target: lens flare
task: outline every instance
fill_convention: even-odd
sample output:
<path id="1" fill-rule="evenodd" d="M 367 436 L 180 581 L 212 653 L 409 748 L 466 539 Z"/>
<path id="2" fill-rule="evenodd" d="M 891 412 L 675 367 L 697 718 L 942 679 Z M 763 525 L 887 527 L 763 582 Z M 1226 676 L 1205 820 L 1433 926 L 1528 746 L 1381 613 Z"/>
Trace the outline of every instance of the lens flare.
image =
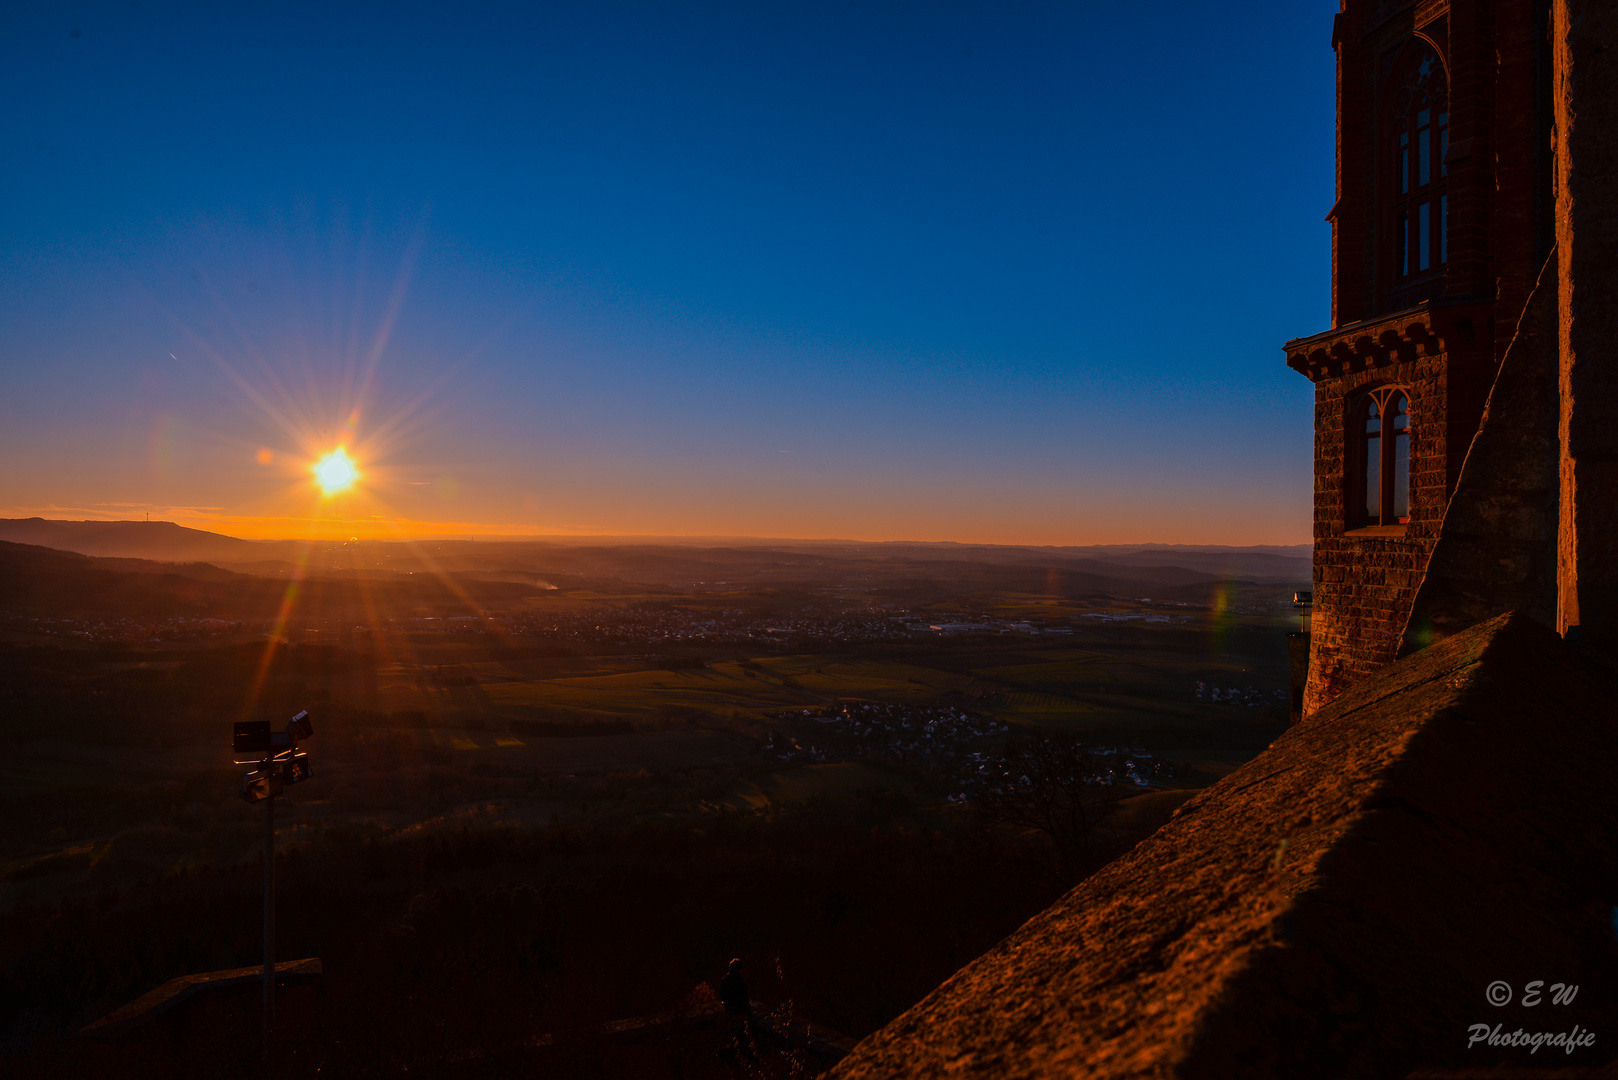
<path id="1" fill-rule="evenodd" d="M 347 490 L 359 480 L 360 474 L 354 462 L 349 457 L 345 447 L 339 446 L 314 464 L 311 469 L 316 482 L 325 496 L 330 497 Z"/>

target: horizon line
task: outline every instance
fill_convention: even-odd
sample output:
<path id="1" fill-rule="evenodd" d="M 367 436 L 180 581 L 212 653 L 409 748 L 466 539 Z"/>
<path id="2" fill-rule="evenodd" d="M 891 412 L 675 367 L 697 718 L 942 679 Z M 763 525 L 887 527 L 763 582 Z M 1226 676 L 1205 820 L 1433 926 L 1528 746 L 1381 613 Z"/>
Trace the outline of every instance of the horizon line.
<path id="1" fill-rule="evenodd" d="M 506 532 L 487 526 L 418 533 L 401 530 L 390 536 L 351 537 L 347 539 L 302 535 L 264 536 L 241 536 L 182 524 L 168 519 L 148 520 L 121 518 L 48 518 L 37 514 L 26 517 L 0 518 L 0 524 L 28 522 L 76 525 L 167 525 L 205 535 L 255 544 L 307 543 L 311 544 L 461 542 L 489 541 L 506 543 L 555 542 L 721 544 L 727 543 L 877 546 L 898 545 L 1016 548 L 1036 550 L 1093 549 L 1195 549 L 1240 552 L 1310 549 L 1313 543 L 1278 543 L 1232 544 L 1162 541 L 1095 543 L 1055 543 L 896 538 L 886 539 L 766 536 L 750 534 L 573 532 Z"/>

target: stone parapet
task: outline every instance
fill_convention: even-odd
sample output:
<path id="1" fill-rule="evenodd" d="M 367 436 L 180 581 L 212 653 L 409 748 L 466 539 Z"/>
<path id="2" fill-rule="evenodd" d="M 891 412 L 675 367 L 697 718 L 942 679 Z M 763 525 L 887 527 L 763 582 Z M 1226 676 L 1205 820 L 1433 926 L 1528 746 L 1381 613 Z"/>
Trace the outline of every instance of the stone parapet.
<path id="1" fill-rule="evenodd" d="M 886 1027 L 868 1037 L 830 1074 L 837 1080 L 949 1077 L 1227 1080 L 1282 1077 L 1404 1077 L 1419 1069 L 1605 1065 L 1618 1015 L 1618 954 L 1612 946 L 1611 904 L 1618 891 L 1618 734 L 1615 689 L 1548 628 L 1511 615 L 1477 626 L 1367 677 L 1315 716 L 1288 729 L 1266 752 L 1187 803 L 1154 836 L 1080 885 Z M 1537 1031 L 1595 1030 L 1597 1046 L 1532 1056 L 1524 1049 L 1469 1044 L 1473 1024 Z M 1524 988 L 1532 979 L 1581 987 L 1566 1005 L 1523 1005 Z M 1512 1002 L 1500 1006 L 1486 996 L 1497 981 L 1512 988 Z"/>

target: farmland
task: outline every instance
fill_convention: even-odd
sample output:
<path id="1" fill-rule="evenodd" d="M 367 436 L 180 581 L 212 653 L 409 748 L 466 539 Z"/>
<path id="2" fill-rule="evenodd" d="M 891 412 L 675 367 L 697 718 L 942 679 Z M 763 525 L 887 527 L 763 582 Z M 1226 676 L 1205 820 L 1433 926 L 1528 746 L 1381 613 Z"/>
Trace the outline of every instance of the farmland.
<path id="1" fill-rule="evenodd" d="M 378 635 L 359 647 L 303 642 L 274 648 L 249 641 L 145 647 L 67 647 L 15 639 L 0 650 L 9 692 L 8 735 L 15 750 L 0 766 L 8 796 L 50 829 L 8 834 L 7 865 L 33 868 L 0 879 L 3 903 L 92 886 L 102 877 L 47 874 L 42 867 L 82 863 L 52 852 L 129 849 L 130 860 L 97 860 L 99 875 L 184 865 L 192 829 L 239 841 L 205 848 L 209 861 L 241 857 L 251 846 L 250 814 L 234 800 L 226 733 L 251 692 L 254 714 L 275 720 L 307 707 L 319 718 L 315 779 L 286 807 L 287 828 L 309 835 L 337 827 L 387 831 L 458 814 L 456 807 L 502 800 L 508 820 L 535 821 L 535 814 L 509 809 L 526 800 L 545 804 L 539 821 L 578 812 L 604 783 L 648 793 L 647 811 L 663 815 L 795 798 L 817 788 L 762 751 L 771 740 L 801 737 L 792 722 L 807 713 L 866 704 L 922 709 L 944 707 L 1000 724 L 1006 733 L 1065 730 L 1094 743 L 1132 746 L 1178 764 L 1176 786 L 1203 785 L 1258 752 L 1285 724 L 1285 632 L 1296 620 L 1280 609 L 1264 616 L 1199 613 L 1180 623 L 1082 624 L 1061 635 L 1008 632 L 918 633 L 866 642 L 798 640 L 663 642 L 651 653 L 644 642 L 532 642 L 491 631 Z M 920 759 L 872 781 L 928 806 L 955 786 Z M 180 790 L 202 796 L 180 823 L 156 808 Z M 1247 705 L 1208 700 L 1207 686 L 1245 692 Z M 110 797 L 120 809 L 103 821 L 93 811 Z"/>
<path id="2" fill-rule="evenodd" d="M 273 564 L 254 574 L 0 545 L 0 789 L 11 828 L 0 839 L 0 918 L 12 947 L 0 957 L 0 992 L 37 1033 L 81 1024 L 177 972 L 251 962 L 256 921 L 249 895 L 262 818 L 239 798 L 228 742 L 231 721 L 314 714 L 313 778 L 278 800 L 276 843 L 291 866 L 326 867 L 323 878 L 288 869 L 288 946 L 327 959 L 334 992 L 372 1001 L 394 977 L 360 959 L 405 933 L 439 959 L 412 967 L 418 999 L 444 1002 L 444 980 L 518 977 L 503 958 L 463 952 L 456 922 L 423 922 L 423 904 L 505 911 L 511 889 L 530 889 L 573 929 L 540 950 L 547 959 L 508 997 L 558 1029 L 672 1007 L 734 953 L 768 974 L 759 988 L 857 1036 L 882 1023 L 1066 887 L 1049 873 L 1039 837 L 1006 831 L 978 813 L 979 794 L 1010 782 L 1001 755 L 1017 740 L 1070 733 L 1090 749 L 1102 818 L 1095 850 L 1117 852 L 1146 834 L 1189 795 L 1253 756 L 1284 728 L 1292 582 L 1151 567 L 1081 573 L 1059 557 L 1043 570 L 991 552 L 979 561 L 836 552 L 587 552 L 438 553 L 461 564 L 425 587 L 410 564 L 356 574 L 340 567 L 294 590 Z M 606 992 L 590 962 L 629 924 L 652 965 L 634 983 Z M 84 968 L 39 928 L 68 926 L 125 961 Z M 205 934 L 162 915 L 216 895 Z M 100 1067 L 42 1056 L 40 1070 Z"/>

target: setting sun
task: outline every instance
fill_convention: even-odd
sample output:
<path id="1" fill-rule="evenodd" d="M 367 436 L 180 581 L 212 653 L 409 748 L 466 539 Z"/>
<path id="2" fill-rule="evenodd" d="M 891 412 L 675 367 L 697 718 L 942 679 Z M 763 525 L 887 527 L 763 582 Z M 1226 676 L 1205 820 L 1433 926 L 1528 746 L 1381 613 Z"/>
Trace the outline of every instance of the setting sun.
<path id="1" fill-rule="evenodd" d="M 354 463 L 349 457 L 345 447 L 340 446 L 311 466 L 315 480 L 326 496 L 336 495 L 348 489 L 360 478 L 360 474 Z"/>

